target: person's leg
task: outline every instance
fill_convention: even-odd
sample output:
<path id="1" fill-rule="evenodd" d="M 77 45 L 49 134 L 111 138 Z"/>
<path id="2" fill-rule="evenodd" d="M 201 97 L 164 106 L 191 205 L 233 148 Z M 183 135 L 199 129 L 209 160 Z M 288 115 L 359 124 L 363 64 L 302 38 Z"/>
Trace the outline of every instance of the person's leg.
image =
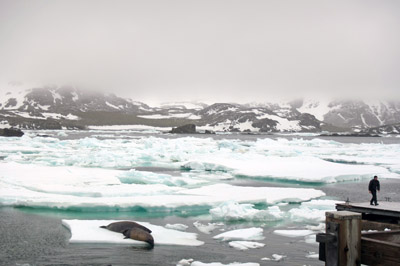
<path id="1" fill-rule="evenodd" d="M 373 205 L 374 199 L 374 193 L 372 190 L 371 193 L 372 197 L 370 201 L 370 205 Z"/>
<path id="2" fill-rule="evenodd" d="M 377 204 L 377 200 L 376 191 L 372 191 L 373 198 L 373 202 L 374 202 L 376 206 Z"/>

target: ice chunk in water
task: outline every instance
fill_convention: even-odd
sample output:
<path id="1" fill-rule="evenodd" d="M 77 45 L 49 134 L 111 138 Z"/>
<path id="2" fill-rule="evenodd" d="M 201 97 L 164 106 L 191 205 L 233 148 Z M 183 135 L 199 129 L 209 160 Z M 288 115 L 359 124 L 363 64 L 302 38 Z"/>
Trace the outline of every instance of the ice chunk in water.
<path id="1" fill-rule="evenodd" d="M 223 241 L 238 240 L 263 240 L 264 238 L 263 234 L 263 230 L 262 228 L 258 228 L 252 227 L 253 228 L 239 229 L 230 231 L 222 233 L 213 237 L 215 239 L 219 239 Z"/>
<path id="2" fill-rule="evenodd" d="M 141 245 L 146 245 L 146 243 L 130 239 L 124 239 L 124 236 L 120 233 L 113 232 L 100 227 L 114 222 L 118 222 L 118 220 L 62 220 L 63 225 L 67 227 L 71 232 L 71 236 L 70 243 L 101 243 L 116 244 Z M 175 245 L 196 246 L 203 245 L 204 242 L 197 240 L 197 234 L 195 233 L 182 232 L 177 230 L 167 229 L 161 226 L 155 225 L 145 222 L 137 222 L 140 224 L 150 229 L 151 230 L 155 245 Z"/>

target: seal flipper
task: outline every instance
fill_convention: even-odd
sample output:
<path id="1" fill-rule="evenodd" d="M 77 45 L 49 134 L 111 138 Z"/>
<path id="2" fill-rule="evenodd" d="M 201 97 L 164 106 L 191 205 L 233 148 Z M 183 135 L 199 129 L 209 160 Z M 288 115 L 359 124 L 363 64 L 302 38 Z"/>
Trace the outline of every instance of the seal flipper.
<path id="1" fill-rule="evenodd" d="M 126 229 L 121 233 L 126 237 L 123 239 L 130 238 L 130 229 Z"/>
<path id="2" fill-rule="evenodd" d="M 100 226 L 100 228 L 108 229 L 107 228 L 107 226 Z"/>

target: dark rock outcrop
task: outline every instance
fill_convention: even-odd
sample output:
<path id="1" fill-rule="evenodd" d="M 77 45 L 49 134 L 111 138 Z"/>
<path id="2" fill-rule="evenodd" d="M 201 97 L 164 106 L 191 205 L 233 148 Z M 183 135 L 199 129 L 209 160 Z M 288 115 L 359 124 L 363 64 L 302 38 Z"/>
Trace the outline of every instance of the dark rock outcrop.
<path id="1" fill-rule="evenodd" d="M 180 126 L 172 129 L 169 133 L 184 134 L 195 134 L 196 132 L 196 125 L 192 124 L 185 124 L 187 125 Z"/>
<path id="2" fill-rule="evenodd" d="M 5 129 L 0 129 L 0 136 L 7 137 L 20 137 L 24 135 L 24 134 L 20 129 L 8 128 L 3 128 Z"/>

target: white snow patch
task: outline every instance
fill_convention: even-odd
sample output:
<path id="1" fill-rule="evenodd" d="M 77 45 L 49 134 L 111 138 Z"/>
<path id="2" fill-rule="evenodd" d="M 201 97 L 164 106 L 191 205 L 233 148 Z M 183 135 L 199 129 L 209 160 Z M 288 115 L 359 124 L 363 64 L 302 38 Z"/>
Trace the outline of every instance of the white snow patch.
<path id="1" fill-rule="evenodd" d="M 218 223 L 213 223 L 203 224 L 198 221 L 197 221 L 193 223 L 193 224 L 199 231 L 205 234 L 209 234 L 216 229 L 223 225 L 224 224 Z"/>
<path id="2" fill-rule="evenodd" d="M 190 266 L 191 264 L 194 260 L 192 259 L 183 259 L 179 261 L 176 265 L 177 266 Z"/>
<path id="3" fill-rule="evenodd" d="M 289 237 L 303 237 L 314 233 L 313 231 L 309 230 L 274 230 L 274 233 L 278 235 Z"/>
<path id="4" fill-rule="evenodd" d="M 144 125 L 122 125 L 102 126 L 95 126 L 91 125 L 93 126 L 88 126 L 88 129 L 93 130 L 113 130 L 111 131 L 118 130 L 138 130 L 143 131 L 148 130 L 156 132 L 157 131 L 166 132 L 171 130 L 173 128 L 171 127 L 156 127 Z"/>
<path id="5" fill-rule="evenodd" d="M 223 264 L 219 262 L 205 263 L 199 261 L 195 261 L 190 265 L 193 266 L 260 266 L 260 264 L 258 263 L 251 263 L 253 262 L 243 263 L 235 262 L 227 264 Z"/>
<path id="6" fill-rule="evenodd" d="M 181 224 L 166 224 L 165 226 L 166 228 L 180 231 L 185 231 L 188 227 L 187 225 Z"/>
<path id="7" fill-rule="evenodd" d="M 114 222 L 118 222 L 118 220 L 68 220 L 64 219 L 62 222 L 71 232 L 71 236 L 70 243 L 98 243 L 117 244 L 140 245 L 147 245 L 147 243 L 141 241 L 137 241 L 129 238 L 125 240 L 123 234 L 111 231 L 99 227 L 104 226 Z M 173 245 L 196 246 L 204 245 L 204 242 L 197 240 L 197 234 L 178 231 L 176 230 L 167 229 L 161 226 L 155 225 L 145 222 L 137 222 L 151 230 L 155 245 Z"/>
<path id="8" fill-rule="evenodd" d="M 240 204 L 235 201 L 229 201 L 223 203 L 216 207 L 210 210 L 210 214 L 212 215 L 213 219 L 234 220 L 250 220 L 269 221 L 273 221 L 282 219 L 284 213 L 280 210 L 278 206 L 273 206 L 268 208 L 268 210 L 258 210 L 253 208 L 254 204 Z"/>
<path id="9" fill-rule="evenodd" d="M 298 120 L 288 120 L 288 119 L 277 116 L 276 115 L 264 114 L 265 115 L 257 116 L 257 119 L 265 119 L 267 118 L 278 122 L 278 124 L 276 127 L 278 130 L 283 131 L 297 131 L 301 130 L 301 128 L 299 124 L 301 122 Z"/>
<path id="10" fill-rule="evenodd" d="M 234 248 L 240 250 L 245 250 L 259 248 L 266 246 L 264 245 L 266 244 L 257 242 L 249 241 L 231 241 L 230 243 L 229 241 L 229 246 L 233 247 Z"/>
<path id="11" fill-rule="evenodd" d="M 230 231 L 222 233 L 213 237 L 214 239 L 218 239 L 222 241 L 241 240 L 263 240 L 264 238 L 263 233 L 263 229 L 261 228 L 251 227 L 253 228 L 239 229 Z"/>
<path id="12" fill-rule="evenodd" d="M 318 259 L 319 258 L 319 254 L 315 252 L 309 252 L 306 256 L 306 258 Z"/>
<path id="13" fill-rule="evenodd" d="M 148 119 L 165 119 L 178 118 L 182 118 L 194 120 L 201 119 L 201 116 L 196 115 L 189 113 L 172 113 L 168 115 L 155 114 L 153 115 L 138 115 L 138 117 Z"/>
<path id="14" fill-rule="evenodd" d="M 121 108 L 112 104 L 107 101 L 106 102 L 105 101 L 106 105 L 110 107 L 115 109 L 120 110 Z"/>

